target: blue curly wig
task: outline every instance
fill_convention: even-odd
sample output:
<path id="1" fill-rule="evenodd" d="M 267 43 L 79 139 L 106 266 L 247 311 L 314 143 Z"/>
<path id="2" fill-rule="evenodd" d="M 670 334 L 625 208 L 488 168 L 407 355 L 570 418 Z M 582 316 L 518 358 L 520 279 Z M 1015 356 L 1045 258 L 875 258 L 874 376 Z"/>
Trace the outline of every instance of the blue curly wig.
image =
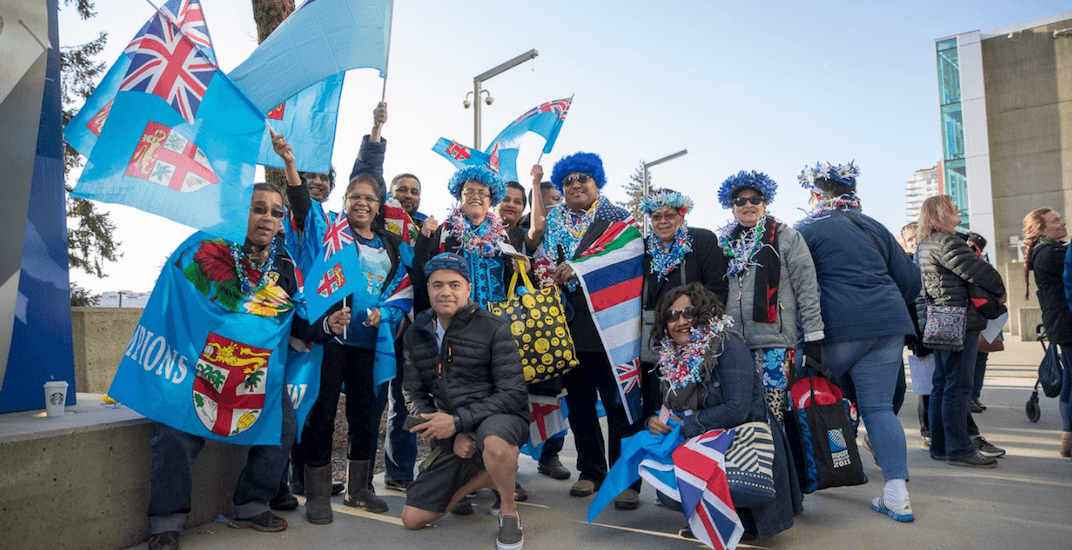
<path id="1" fill-rule="evenodd" d="M 751 188 L 755 190 L 765 198 L 768 204 L 772 203 L 777 189 L 777 183 L 764 173 L 754 171 L 740 172 L 726 179 L 721 185 L 718 192 L 718 199 L 721 205 L 727 209 L 731 208 L 731 200 L 738 191 L 744 188 Z"/>
<path id="2" fill-rule="evenodd" d="M 505 197 L 505 183 L 499 175 L 486 166 L 480 165 L 473 165 L 459 169 L 451 178 L 448 183 L 448 190 L 455 199 L 461 200 L 461 193 L 465 183 L 471 181 L 477 181 L 487 186 L 490 193 L 491 206 L 497 205 Z"/>
<path id="3" fill-rule="evenodd" d="M 595 179 L 598 188 L 602 189 L 606 183 L 606 179 L 601 158 L 597 154 L 591 153 L 579 152 L 560 159 L 554 166 L 552 171 L 551 180 L 555 188 L 561 193 L 563 189 L 563 183 L 566 177 L 573 173 L 584 173 Z"/>

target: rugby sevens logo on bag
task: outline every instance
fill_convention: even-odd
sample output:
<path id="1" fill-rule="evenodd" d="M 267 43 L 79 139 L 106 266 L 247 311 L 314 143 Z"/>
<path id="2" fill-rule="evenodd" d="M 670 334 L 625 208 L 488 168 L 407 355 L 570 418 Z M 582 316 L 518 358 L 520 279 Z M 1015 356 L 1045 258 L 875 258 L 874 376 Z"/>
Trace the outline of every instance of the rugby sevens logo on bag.
<path id="1" fill-rule="evenodd" d="M 832 464 L 834 468 L 840 468 L 851 464 L 851 458 L 847 449 L 846 441 L 841 429 L 834 429 L 828 430 L 828 437 L 831 453 Z"/>
<path id="2" fill-rule="evenodd" d="M 196 366 L 196 376 L 193 387 L 193 398 L 196 412 L 205 427 L 217 435 L 226 436 L 237 435 L 250 428 L 257 420 L 264 406 L 268 359 L 272 352 L 229 339 L 210 332 Z"/>

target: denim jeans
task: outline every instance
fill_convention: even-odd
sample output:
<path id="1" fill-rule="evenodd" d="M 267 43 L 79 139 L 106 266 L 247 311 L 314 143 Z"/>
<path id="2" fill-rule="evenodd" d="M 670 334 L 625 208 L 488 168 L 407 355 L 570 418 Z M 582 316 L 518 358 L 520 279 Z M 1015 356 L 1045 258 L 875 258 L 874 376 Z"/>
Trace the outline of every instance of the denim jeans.
<path id="1" fill-rule="evenodd" d="M 969 331 L 964 338 L 964 348 L 960 351 L 936 350 L 932 392 L 929 402 L 930 414 L 930 427 L 932 442 L 930 449 L 932 456 L 951 458 L 962 458 L 976 453 L 967 430 L 969 409 L 968 405 L 972 392 L 976 357 L 978 344 L 978 331 Z"/>
<path id="2" fill-rule="evenodd" d="M 1059 398 L 1058 406 L 1064 432 L 1072 432 L 1072 346 L 1059 346 L 1061 361 L 1063 369 L 1062 388 Z"/>
<path id="3" fill-rule="evenodd" d="M 874 451 L 880 463 L 885 480 L 908 479 L 906 442 L 903 428 L 893 411 L 893 399 L 901 366 L 901 353 L 904 343 L 904 335 L 892 335 L 823 344 L 822 352 L 823 364 L 839 377 L 847 373 L 854 382 L 858 405 Z"/>
<path id="4" fill-rule="evenodd" d="M 192 496 L 192 465 L 205 444 L 205 438 L 192 435 L 159 423 L 155 437 L 150 441 L 151 455 L 150 499 L 148 511 L 151 534 L 183 530 L 191 508 Z M 246 519 L 270 510 L 268 503 L 276 495 L 283 470 L 287 462 L 297 429 L 295 414 L 287 391 L 282 391 L 282 428 L 280 445 L 249 446 L 247 462 L 239 477 L 232 501 L 236 519 Z"/>
<path id="5" fill-rule="evenodd" d="M 972 398 L 976 400 L 980 399 L 984 382 L 985 374 L 989 353 L 985 352 L 977 352 L 974 368 Z"/>

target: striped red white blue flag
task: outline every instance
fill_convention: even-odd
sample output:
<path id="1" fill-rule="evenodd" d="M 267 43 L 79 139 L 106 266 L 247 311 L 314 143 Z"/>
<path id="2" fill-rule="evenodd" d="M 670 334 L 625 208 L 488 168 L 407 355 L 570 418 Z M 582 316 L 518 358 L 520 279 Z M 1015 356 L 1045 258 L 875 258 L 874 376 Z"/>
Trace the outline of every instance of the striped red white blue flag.
<path id="1" fill-rule="evenodd" d="M 744 529 L 731 499 L 724 463 L 724 454 L 732 442 L 735 432 L 731 430 L 713 430 L 687 440 L 673 452 L 673 461 L 681 502 L 693 534 L 708 546 L 717 550 L 731 550 L 735 548 L 743 535 Z"/>

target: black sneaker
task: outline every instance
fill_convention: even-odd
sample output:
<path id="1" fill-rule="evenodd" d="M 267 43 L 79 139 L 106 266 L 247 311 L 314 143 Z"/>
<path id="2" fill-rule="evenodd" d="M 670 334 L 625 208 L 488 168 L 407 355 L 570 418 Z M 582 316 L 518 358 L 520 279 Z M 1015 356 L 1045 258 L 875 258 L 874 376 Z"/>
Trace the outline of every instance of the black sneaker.
<path id="1" fill-rule="evenodd" d="M 541 459 L 537 465 L 537 469 L 538 473 L 550 476 L 555 479 L 562 480 L 569 479 L 571 476 L 571 472 L 562 464 L 557 456 L 545 461 Z"/>
<path id="2" fill-rule="evenodd" d="M 149 550 L 179 550 L 179 532 L 175 531 L 170 531 L 162 533 L 152 534 L 147 545 Z"/>
<path id="3" fill-rule="evenodd" d="M 992 458 L 997 458 L 1006 454 L 1006 450 L 997 447 L 989 443 L 981 436 L 977 436 L 972 439 L 973 446 L 982 456 Z"/>
<path id="4" fill-rule="evenodd" d="M 496 543 L 498 550 L 520 550 L 523 546 L 524 541 L 519 516 L 513 515 L 508 515 L 504 516 L 499 516 L 499 528 Z"/>
<path id="5" fill-rule="evenodd" d="M 970 412 L 975 414 L 982 413 L 985 409 L 977 400 L 973 399 L 969 401 L 969 408 Z"/>
<path id="6" fill-rule="evenodd" d="M 247 528 L 265 532 L 279 532 L 285 530 L 288 526 L 287 521 L 269 511 L 266 511 L 253 517 L 244 519 L 228 519 L 228 526 L 235 528 Z"/>
<path id="7" fill-rule="evenodd" d="M 391 479 L 385 479 L 384 482 L 385 488 L 390 489 L 404 493 L 407 493 L 408 485 L 412 482 L 408 481 L 398 481 Z"/>
<path id="8" fill-rule="evenodd" d="M 952 465 L 956 466 L 980 468 L 993 468 L 997 466 L 997 461 L 995 458 L 983 456 L 978 451 L 974 453 L 963 457 L 955 458 L 948 458 L 947 462 Z"/>
<path id="9" fill-rule="evenodd" d="M 978 398 L 973 398 L 972 400 L 972 404 L 977 407 L 982 411 L 986 411 L 987 407 L 983 404 L 981 402 Z"/>
<path id="10" fill-rule="evenodd" d="M 471 497 L 466 496 L 452 509 L 451 513 L 458 516 L 465 516 L 473 514 L 474 510 Z"/>

